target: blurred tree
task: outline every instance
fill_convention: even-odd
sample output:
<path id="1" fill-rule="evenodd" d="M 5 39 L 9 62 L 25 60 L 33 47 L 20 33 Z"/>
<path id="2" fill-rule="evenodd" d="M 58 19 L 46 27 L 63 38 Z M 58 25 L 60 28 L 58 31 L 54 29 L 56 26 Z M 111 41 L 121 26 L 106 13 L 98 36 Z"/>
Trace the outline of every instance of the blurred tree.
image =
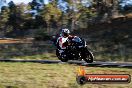
<path id="1" fill-rule="evenodd" d="M 45 20 L 43 20 L 43 17 L 39 15 L 37 15 L 35 20 L 35 24 L 36 28 L 45 28 L 46 29 L 47 28 L 47 24 Z"/>
<path id="2" fill-rule="evenodd" d="M 24 23 L 25 19 L 24 21 L 25 17 L 24 19 L 25 15 L 24 13 L 25 5 L 23 4 L 15 5 L 14 2 L 10 1 L 12 2 L 9 2 L 9 13 L 8 26 L 12 26 L 12 30 L 8 31 L 7 36 L 10 35 L 8 36 L 12 35 L 13 36 L 22 35 L 21 30 L 22 28 L 23 30 L 24 25 L 25 21 Z"/>
<path id="3" fill-rule="evenodd" d="M 38 2 L 35 0 L 34 0 L 28 4 L 30 5 L 32 10 L 36 10 L 38 7 Z"/>
<path id="4" fill-rule="evenodd" d="M 75 30 L 77 30 L 79 26 L 78 26 L 81 22 L 81 25 L 86 24 L 87 27 L 87 25 L 88 19 L 93 16 L 92 10 L 88 7 L 90 7 L 89 3 L 90 5 L 90 1 L 85 1 L 84 3 L 84 0 L 62 0 L 68 3 L 68 7 L 66 11 L 66 12 L 68 16 L 67 20 L 68 18 L 68 22 L 69 28 L 72 30 L 70 31 Z"/>
<path id="5" fill-rule="evenodd" d="M 15 12 L 16 8 L 15 10 L 16 6 L 15 3 L 12 1 L 11 0 L 8 4 L 10 11 L 11 12 Z"/>
<path id="6" fill-rule="evenodd" d="M 54 30 L 55 32 L 58 28 L 58 25 L 62 12 L 57 6 L 57 2 L 56 1 L 52 1 L 54 2 L 51 2 L 43 7 L 43 9 L 41 13 L 41 17 L 42 16 L 44 21 L 46 21 L 48 28 L 48 30 L 49 32 Z M 56 29 L 56 30 L 55 31 L 55 29 Z"/>
<path id="7" fill-rule="evenodd" d="M 119 0 L 93 0 L 94 4 L 94 6 L 98 14 L 97 19 L 99 21 L 107 21 L 112 18 L 120 16 L 119 15 Z"/>
<path id="8" fill-rule="evenodd" d="M 10 6 L 6 7 L 2 7 L 2 9 L 0 15 L 0 29 L 6 30 L 5 31 L 5 33 L 8 32 L 8 34 L 19 34 L 18 31 L 22 30 L 26 31 L 28 29 L 37 29 L 39 28 L 48 29 L 49 33 L 54 32 L 58 29 L 60 29 L 66 27 L 72 30 L 75 30 L 83 28 L 88 28 L 89 22 L 99 22 L 103 19 L 105 22 L 113 16 L 114 16 L 118 15 L 119 5 L 121 3 L 125 3 L 123 2 L 127 0 L 49 0 L 49 3 L 47 4 L 41 4 L 45 1 L 43 0 L 33 0 L 27 5 L 23 4 L 19 4 L 17 5 L 12 1 L 7 4 Z M 130 12 L 131 10 L 131 5 L 125 5 L 123 9 L 124 13 L 125 11 Z M 96 19 L 95 21 L 93 20 Z"/>
<path id="9" fill-rule="evenodd" d="M 4 31 L 3 37 L 4 35 L 5 37 L 6 29 L 8 24 L 7 24 L 9 16 L 9 11 L 8 7 L 4 6 L 1 8 L 0 19 L 0 28 L 3 32 Z"/>

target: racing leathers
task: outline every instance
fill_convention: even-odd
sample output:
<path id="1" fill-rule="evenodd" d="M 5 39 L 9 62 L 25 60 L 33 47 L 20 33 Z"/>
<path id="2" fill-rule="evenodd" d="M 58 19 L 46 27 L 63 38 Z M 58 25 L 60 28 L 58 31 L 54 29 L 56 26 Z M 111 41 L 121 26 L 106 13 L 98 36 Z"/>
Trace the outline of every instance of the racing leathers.
<path id="1" fill-rule="evenodd" d="M 56 43 L 58 50 L 59 48 L 59 52 L 60 54 L 64 52 L 65 52 L 66 48 L 67 47 L 69 42 L 73 40 L 72 39 L 76 37 L 77 36 L 72 36 L 70 35 L 67 37 L 60 36 L 57 40 L 57 43 Z"/>

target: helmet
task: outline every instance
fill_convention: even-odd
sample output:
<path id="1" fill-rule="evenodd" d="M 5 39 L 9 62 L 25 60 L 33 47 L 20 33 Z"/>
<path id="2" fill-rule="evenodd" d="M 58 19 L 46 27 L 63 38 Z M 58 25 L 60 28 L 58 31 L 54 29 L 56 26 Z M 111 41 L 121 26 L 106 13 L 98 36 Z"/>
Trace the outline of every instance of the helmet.
<path id="1" fill-rule="evenodd" d="M 62 29 L 62 33 L 66 33 L 69 34 L 70 33 L 69 29 Z"/>
<path id="2" fill-rule="evenodd" d="M 70 32 L 69 29 L 62 29 L 61 35 L 62 33 L 62 35 L 67 37 L 68 36 Z"/>

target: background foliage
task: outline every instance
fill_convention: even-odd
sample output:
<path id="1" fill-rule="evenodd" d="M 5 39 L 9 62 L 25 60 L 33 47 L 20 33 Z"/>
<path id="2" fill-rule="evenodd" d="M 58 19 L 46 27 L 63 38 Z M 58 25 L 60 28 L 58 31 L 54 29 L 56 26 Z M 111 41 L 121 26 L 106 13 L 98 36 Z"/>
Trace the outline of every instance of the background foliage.
<path id="1" fill-rule="evenodd" d="M 100 0 L 56 0 L 52 0 L 47 4 L 43 4 L 44 0 L 40 1 L 42 3 L 40 3 L 36 0 L 34 0 L 28 4 L 22 4 L 24 3 L 16 4 L 12 1 L 8 3 L 8 6 L 4 6 L 1 8 L 0 19 L 0 29 L 1 37 L 16 37 L 23 36 L 28 33 L 28 31 L 29 29 L 36 30 L 40 28 L 46 31 L 50 34 L 56 34 L 60 29 L 66 27 L 70 29 L 71 31 L 73 30 L 77 30 L 83 28 L 87 29 L 89 24 L 94 23 L 96 23 L 102 21 L 109 21 L 117 12 L 119 17 L 120 16 L 119 14 L 123 14 L 123 15 L 127 13 L 131 13 L 132 9 L 131 10 L 132 5 L 130 4 L 123 4 L 126 1 L 124 0 L 106 0 L 108 1 Z M 124 6 L 123 8 L 122 3 Z"/>

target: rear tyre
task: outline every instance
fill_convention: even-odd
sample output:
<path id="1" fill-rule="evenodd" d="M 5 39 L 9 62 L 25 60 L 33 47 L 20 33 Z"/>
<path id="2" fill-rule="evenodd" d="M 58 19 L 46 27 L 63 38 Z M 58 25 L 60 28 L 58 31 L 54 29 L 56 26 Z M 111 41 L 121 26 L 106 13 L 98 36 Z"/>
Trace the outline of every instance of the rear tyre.
<path id="1" fill-rule="evenodd" d="M 56 49 L 56 54 L 59 60 L 61 60 L 63 62 L 67 62 L 68 60 L 67 56 L 66 56 L 63 52 L 61 56 L 58 49 Z"/>

